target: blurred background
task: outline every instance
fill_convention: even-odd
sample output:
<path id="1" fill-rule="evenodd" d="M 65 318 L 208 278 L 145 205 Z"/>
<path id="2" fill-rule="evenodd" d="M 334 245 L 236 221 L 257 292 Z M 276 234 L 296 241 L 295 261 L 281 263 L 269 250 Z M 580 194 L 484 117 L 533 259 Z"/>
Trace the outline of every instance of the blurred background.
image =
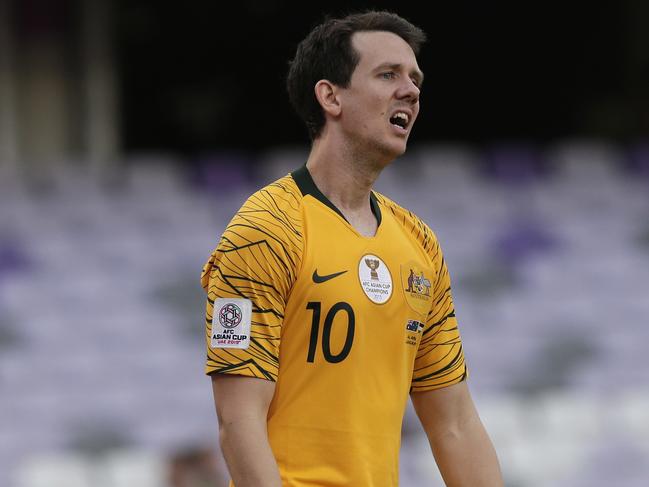
<path id="1" fill-rule="evenodd" d="M 449 265 L 475 402 L 499 453 L 508 487 L 645 487 L 649 482 L 649 223 L 649 5 L 641 0 L 593 2 L 433 2 L 330 1 L 323 4 L 267 0 L 165 2 L 115 0 L 0 0 L 0 487 L 185 487 L 224 486 L 227 476 L 220 453 L 209 379 L 203 375 L 204 294 L 198 282 L 201 268 L 233 213 L 250 193 L 304 163 L 309 147 L 305 128 L 290 109 L 284 87 L 285 70 L 297 44 L 326 13 L 337 14 L 370 7 L 391 9 L 422 27 L 430 35 L 419 62 L 426 75 L 421 112 L 406 154 L 383 173 L 376 188 L 419 215 L 437 232 Z M 443 486 L 422 431 L 409 405 L 405 416 L 401 469 L 403 487 Z"/>

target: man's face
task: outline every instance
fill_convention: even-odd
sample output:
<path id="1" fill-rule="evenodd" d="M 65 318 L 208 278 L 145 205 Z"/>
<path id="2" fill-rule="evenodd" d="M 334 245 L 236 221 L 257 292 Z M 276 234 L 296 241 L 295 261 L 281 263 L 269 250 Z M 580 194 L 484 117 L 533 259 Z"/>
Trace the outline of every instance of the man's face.
<path id="1" fill-rule="evenodd" d="M 382 158 L 386 157 L 391 160 L 405 152 L 407 140 L 419 110 L 419 100 L 420 88 L 423 77 L 414 53 L 408 44 L 400 37 L 393 33 L 381 31 L 356 32 L 352 37 L 352 45 L 360 55 L 360 60 L 352 75 L 350 85 L 341 91 L 342 108 L 340 121 L 343 129 L 357 147 L 375 154 Z"/>

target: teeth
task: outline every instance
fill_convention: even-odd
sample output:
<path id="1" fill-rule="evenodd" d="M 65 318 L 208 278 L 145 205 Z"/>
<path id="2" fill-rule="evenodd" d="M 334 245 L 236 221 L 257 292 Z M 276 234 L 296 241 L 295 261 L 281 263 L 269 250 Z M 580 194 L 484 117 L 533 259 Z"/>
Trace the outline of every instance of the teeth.
<path id="1" fill-rule="evenodd" d="M 393 124 L 400 126 L 400 127 L 406 129 L 404 128 L 408 125 L 409 119 L 409 117 L 407 113 L 403 112 L 397 112 L 390 118 L 390 122 Z"/>
<path id="2" fill-rule="evenodd" d="M 404 120 L 406 124 L 407 124 L 409 120 L 409 116 L 405 113 L 401 112 L 397 112 L 394 116 L 397 118 L 400 118 Z"/>

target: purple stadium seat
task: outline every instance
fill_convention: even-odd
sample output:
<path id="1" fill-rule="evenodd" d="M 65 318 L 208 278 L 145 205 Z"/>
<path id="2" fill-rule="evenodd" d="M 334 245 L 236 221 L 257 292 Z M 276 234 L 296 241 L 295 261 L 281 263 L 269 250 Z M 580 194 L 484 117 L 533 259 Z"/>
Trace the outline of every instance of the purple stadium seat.
<path id="1" fill-rule="evenodd" d="M 196 161 L 196 170 L 194 174 L 193 181 L 196 186 L 205 189 L 210 192 L 222 193 L 238 189 L 250 183 L 250 176 L 254 161 L 253 157 L 244 153 L 230 152 L 205 154 Z"/>
<path id="2" fill-rule="evenodd" d="M 628 165 L 631 173 L 649 179 L 649 140 L 647 141 L 641 142 L 631 147 L 628 154 Z"/>
<path id="3" fill-rule="evenodd" d="M 484 171 L 486 176 L 506 184 L 514 186 L 522 185 L 533 182 L 544 175 L 546 170 L 542 153 L 538 148 L 533 145 L 520 143 L 520 144 L 513 143 L 511 144 L 493 145 L 490 149 L 485 151 L 483 162 Z"/>

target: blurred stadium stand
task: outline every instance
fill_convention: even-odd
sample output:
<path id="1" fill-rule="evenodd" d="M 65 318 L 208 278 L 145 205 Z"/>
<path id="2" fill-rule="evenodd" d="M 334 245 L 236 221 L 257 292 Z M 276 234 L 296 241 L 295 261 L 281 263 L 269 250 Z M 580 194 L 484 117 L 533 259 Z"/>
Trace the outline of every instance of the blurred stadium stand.
<path id="1" fill-rule="evenodd" d="M 203 293 L 198 281 L 200 269 L 231 215 L 254 188 L 273 180 L 304 161 L 304 148 L 278 148 L 251 162 L 234 153 L 205 155 L 200 165 L 188 167 L 156 153 L 125 164 L 121 175 L 102 181 L 76 165 L 63 168 L 49 185 L 32 187 L 19 178 L 1 180 L 0 204 L 0 485 L 11 487 L 204 485 L 206 477 L 219 486 L 225 481 L 209 382 L 203 374 Z M 606 141 L 574 139 L 542 147 L 502 145 L 479 150 L 465 145 L 418 145 L 384 172 L 376 187 L 423 217 L 434 229 L 442 243 L 454 280 L 455 298 L 471 374 L 470 383 L 483 418 L 497 446 L 509 487 L 646 486 L 649 470 L 644 460 L 649 454 L 649 362 L 647 357 L 649 302 L 649 178 L 638 147 L 620 147 Z M 401 469 L 403 487 L 442 484 L 410 406 L 406 414 Z"/>

